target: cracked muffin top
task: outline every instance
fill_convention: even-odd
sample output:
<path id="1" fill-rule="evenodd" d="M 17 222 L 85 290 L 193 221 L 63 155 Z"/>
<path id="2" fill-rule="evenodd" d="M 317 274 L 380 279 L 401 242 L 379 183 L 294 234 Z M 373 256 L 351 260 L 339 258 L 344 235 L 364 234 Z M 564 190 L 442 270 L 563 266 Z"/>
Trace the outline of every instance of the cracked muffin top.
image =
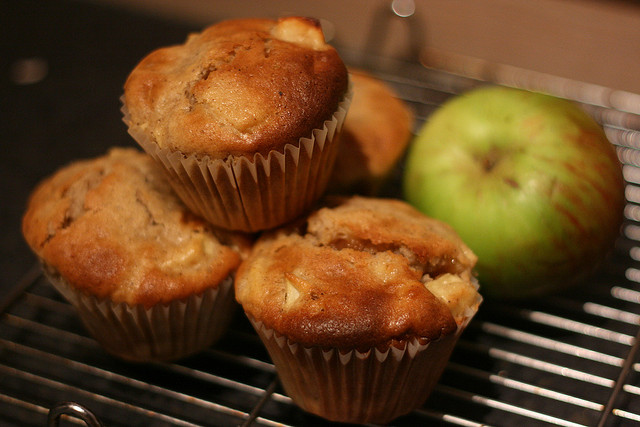
<path id="1" fill-rule="evenodd" d="M 237 269 L 243 255 L 249 250 L 249 241 L 242 235 L 213 231 L 205 222 L 191 214 L 174 194 L 164 176 L 150 157 L 134 149 L 114 148 L 105 156 L 89 160 L 77 161 L 61 169 L 38 185 L 30 197 L 22 224 L 23 235 L 31 248 L 42 261 L 47 271 L 62 277 L 73 286 L 91 295 L 129 304 L 141 304 L 147 307 L 187 297 L 218 285 Z"/>
<path id="2" fill-rule="evenodd" d="M 347 91 L 349 73 L 335 49 L 326 43 L 319 22 L 310 18 L 289 17 L 277 20 L 261 19 L 243 19 L 224 21 L 189 36 L 184 44 L 160 48 L 146 56 L 131 72 L 124 85 L 124 104 L 130 117 L 125 117 L 131 132 L 142 132 L 160 147 L 180 151 L 184 154 L 217 159 L 233 156 L 250 156 L 258 152 L 265 155 L 272 150 L 282 150 L 286 143 L 296 144 L 300 137 L 310 137 L 313 129 L 322 127 L 325 120 L 330 119 Z"/>
<path id="3" fill-rule="evenodd" d="M 328 199 L 327 205 L 296 224 L 263 235 L 256 243 L 249 257 L 241 264 L 236 277 L 236 298 L 250 317 L 294 341 L 309 346 L 367 349 L 373 347 L 384 348 L 397 342 L 412 338 L 434 340 L 454 332 L 477 308 L 481 300 L 472 272 L 477 258 L 448 225 L 425 216 L 404 202 L 397 200 L 355 197 Z"/>

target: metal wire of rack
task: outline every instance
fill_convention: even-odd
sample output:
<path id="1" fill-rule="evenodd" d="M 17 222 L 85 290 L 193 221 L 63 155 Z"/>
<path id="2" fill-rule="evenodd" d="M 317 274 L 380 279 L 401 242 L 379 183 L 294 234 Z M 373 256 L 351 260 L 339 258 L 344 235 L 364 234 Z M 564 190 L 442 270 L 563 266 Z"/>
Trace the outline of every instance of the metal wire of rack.
<path id="1" fill-rule="evenodd" d="M 613 255 L 601 273 L 576 289 L 554 296 L 517 303 L 486 302 L 461 339 L 440 382 L 424 407 L 393 422 L 395 426 L 434 425 L 456 425 L 460 426 L 505 425 L 614 426 L 640 423 L 640 362 L 638 353 L 640 326 L 640 113 L 618 107 L 622 95 L 548 76 L 542 79 L 523 72 L 515 83 L 496 75 L 467 77 L 424 68 L 417 64 L 380 61 L 372 72 L 392 86 L 415 111 L 419 125 L 446 99 L 480 84 L 499 83 L 546 91 L 578 101 L 603 125 L 624 166 L 628 200 L 625 224 Z M 269 357 L 239 309 L 227 335 L 207 351 L 179 362 L 139 365 L 122 362 L 106 354 L 84 330 L 72 307 L 53 290 L 35 264 L 7 299 L 0 303 L 0 424 L 27 426 L 66 423 L 75 425 L 136 426 L 265 426 L 330 425 L 326 421 L 300 411 L 282 391 Z M 358 65 L 359 55 L 345 52 L 346 62 Z"/>

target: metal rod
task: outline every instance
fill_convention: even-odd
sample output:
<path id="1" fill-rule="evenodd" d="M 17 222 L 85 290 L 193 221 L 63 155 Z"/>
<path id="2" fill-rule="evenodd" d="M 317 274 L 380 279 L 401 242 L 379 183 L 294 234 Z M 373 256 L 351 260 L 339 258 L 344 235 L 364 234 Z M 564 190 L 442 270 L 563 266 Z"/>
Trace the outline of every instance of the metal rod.
<path id="1" fill-rule="evenodd" d="M 60 419 L 63 415 L 73 416 L 82 420 L 90 427 L 102 427 L 102 424 L 92 412 L 80 404 L 73 402 L 63 402 L 50 409 L 48 416 L 48 427 L 58 427 Z"/>
<path id="2" fill-rule="evenodd" d="M 28 270 L 18 283 L 8 294 L 0 303 L 0 314 L 1 314 L 8 310 L 11 305 L 31 286 L 37 281 L 41 274 L 41 270 L 39 265 L 35 264 Z"/>
<path id="3" fill-rule="evenodd" d="M 634 363 L 640 350 L 640 329 L 636 335 L 635 342 L 628 354 L 623 365 L 614 387 L 611 393 L 601 417 L 598 423 L 598 427 L 603 427 L 612 413 L 619 395 L 624 386 L 625 380 L 631 371 Z"/>

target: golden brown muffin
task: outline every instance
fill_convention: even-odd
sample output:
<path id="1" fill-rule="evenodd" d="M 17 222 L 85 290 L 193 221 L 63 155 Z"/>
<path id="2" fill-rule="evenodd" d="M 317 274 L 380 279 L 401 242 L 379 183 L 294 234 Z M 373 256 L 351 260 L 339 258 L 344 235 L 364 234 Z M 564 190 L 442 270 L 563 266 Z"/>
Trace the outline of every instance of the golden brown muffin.
<path id="1" fill-rule="evenodd" d="M 411 110 L 385 82 L 362 70 L 350 68 L 350 75 L 354 93 L 353 98 L 341 135 L 341 146 L 329 184 L 329 190 L 338 193 L 357 193 L 365 195 L 376 195 L 402 157 L 412 137 L 414 116 Z"/>
<path id="2" fill-rule="evenodd" d="M 347 90 L 347 71 L 335 49 L 326 43 L 318 22 L 312 19 L 291 17 L 278 20 L 260 19 L 246 19 L 223 21 L 189 37 L 184 44 L 161 48 L 148 55 L 132 71 L 125 84 L 124 101 L 130 114 L 131 128 L 141 128 L 161 147 L 180 151 L 185 154 L 225 159 L 229 156 L 253 156 L 256 152 L 266 155 L 273 150 L 282 150 L 285 144 L 297 144 L 300 137 L 310 136 L 313 129 L 321 128 L 337 109 Z"/>
<path id="3" fill-rule="evenodd" d="M 154 308 L 184 304 L 191 299 L 201 305 L 206 293 L 217 293 L 220 286 L 228 287 L 242 256 L 250 249 L 247 237 L 213 230 L 206 222 L 190 213 L 170 187 L 163 172 L 150 157 L 134 149 L 112 149 L 107 155 L 94 159 L 78 161 L 63 168 L 42 182 L 31 195 L 22 224 L 24 238 L 43 264 L 46 272 L 61 292 L 73 303 L 81 306 L 80 313 L 88 327 L 111 352 L 133 359 L 173 358 L 211 344 L 211 334 L 203 333 L 209 341 L 172 349 L 167 355 L 158 350 L 131 343 L 132 348 L 121 348 L 118 337 L 107 337 L 118 329 L 111 324 L 109 328 L 95 319 L 101 315 L 86 309 L 84 298 L 97 305 L 101 303 L 126 306 L 131 310 L 152 312 Z M 230 292 L 224 290 L 227 300 L 224 304 L 231 307 L 235 304 Z M 168 327 L 180 322 L 174 319 Z M 214 323 L 207 330 L 217 329 Z M 217 319 L 223 324 L 227 319 Z"/>
<path id="4" fill-rule="evenodd" d="M 348 422 L 385 422 L 422 404 L 437 380 L 459 335 L 476 311 L 481 301 L 473 275 L 476 257 L 448 225 L 421 214 L 411 206 L 399 200 L 356 197 L 335 199 L 300 223 L 263 235 L 239 269 L 235 285 L 236 297 L 263 340 L 277 368 L 286 391 L 296 403 L 306 410 L 335 421 Z M 400 370 L 407 374 L 387 384 Z"/>
<path id="5" fill-rule="evenodd" d="M 221 22 L 188 37 L 184 44 L 160 48 L 147 56 L 132 70 L 125 84 L 123 102 L 126 122 L 133 137 L 168 170 L 176 190 L 191 209 L 217 226 L 244 231 L 257 231 L 277 226 L 297 216 L 319 198 L 326 187 L 337 149 L 337 140 L 350 100 L 348 72 L 336 50 L 325 42 L 319 22 L 310 18 L 289 17 L 277 20 L 263 19 L 240 19 Z"/>

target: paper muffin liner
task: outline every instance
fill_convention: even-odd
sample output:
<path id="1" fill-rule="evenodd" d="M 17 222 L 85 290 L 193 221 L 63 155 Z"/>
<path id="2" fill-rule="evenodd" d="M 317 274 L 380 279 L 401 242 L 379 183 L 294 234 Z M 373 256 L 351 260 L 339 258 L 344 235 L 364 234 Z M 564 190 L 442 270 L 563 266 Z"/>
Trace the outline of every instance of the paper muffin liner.
<path id="1" fill-rule="evenodd" d="M 133 362 L 144 362 L 176 360 L 199 352 L 209 347 L 221 337 L 227 329 L 237 306 L 233 296 L 233 280 L 231 276 L 226 279 L 216 288 L 209 289 L 200 294 L 166 304 L 159 304 L 150 308 L 139 305 L 131 306 L 125 303 L 116 303 L 107 299 L 102 299 L 81 292 L 63 278 L 44 265 L 45 275 L 62 296 L 74 306 L 85 327 L 106 351 L 119 358 Z"/>
<path id="2" fill-rule="evenodd" d="M 349 91 L 330 119 L 325 121 L 322 129 L 314 129 L 310 136 L 300 138 L 297 145 L 287 144 L 282 151 L 271 151 L 266 156 L 257 153 L 251 158 L 239 156 L 225 159 L 212 159 L 207 156 L 186 155 L 180 151 L 160 147 L 145 133 L 130 126 L 130 119 L 125 103 L 122 109 L 130 134 L 146 152 L 164 167 L 176 192 L 189 208 L 212 224 L 225 229 L 252 232 L 273 228 L 289 221 L 300 215 L 321 197 L 327 186 L 339 146 L 339 135 L 353 95 L 351 85 Z"/>
<path id="3" fill-rule="evenodd" d="M 304 410 L 332 421 L 347 423 L 369 423 L 384 424 L 421 406 L 426 401 L 446 366 L 459 337 L 477 310 L 477 306 L 469 311 L 469 317 L 460 324 L 456 332 L 435 341 L 416 339 L 399 342 L 382 351 L 375 347 L 363 352 L 355 349 L 347 351 L 335 348 L 310 347 L 293 342 L 252 317 L 248 317 L 265 346 L 275 366 L 285 392 L 295 403 Z"/>

